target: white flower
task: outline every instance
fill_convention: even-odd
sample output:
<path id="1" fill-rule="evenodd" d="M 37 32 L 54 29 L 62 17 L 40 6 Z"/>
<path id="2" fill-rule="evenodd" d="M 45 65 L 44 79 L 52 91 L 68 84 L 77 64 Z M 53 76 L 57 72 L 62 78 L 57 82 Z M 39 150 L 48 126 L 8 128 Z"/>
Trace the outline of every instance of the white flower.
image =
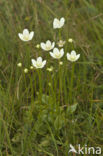
<path id="1" fill-rule="evenodd" d="M 50 54 L 53 58 L 57 59 L 59 59 L 64 55 L 64 51 L 63 47 L 60 51 L 58 48 L 54 48 L 52 53 L 51 51 Z"/>
<path id="2" fill-rule="evenodd" d="M 64 65 L 63 64 L 62 60 L 61 62 L 59 62 L 60 65 Z"/>
<path id="3" fill-rule="evenodd" d="M 30 61 L 32 61 L 32 65 L 37 68 L 43 68 L 45 66 L 46 62 L 46 60 L 42 61 L 42 57 L 38 57 L 37 60 L 33 59 Z"/>
<path id="4" fill-rule="evenodd" d="M 32 66 L 30 66 L 31 71 L 34 67 Z"/>
<path id="5" fill-rule="evenodd" d="M 59 47 L 63 47 L 65 43 L 65 41 L 61 40 L 57 43 Z"/>
<path id="6" fill-rule="evenodd" d="M 73 51 L 71 51 L 71 54 L 67 53 L 67 59 L 72 62 L 74 62 L 78 60 L 80 56 L 80 54 L 76 55 L 76 53 L 73 49 Z"/>
<path id="7" fill-rule="evenodd" d="M 60 20 L 56 18 L 54 19 L 53 24 L 53 28 L 55 29 L 63 27 L 64 23 L 65 23 L 65 19 L 62 17 Z"/>
<path id="8" fill-rule="evenodd" d="M 38 50 L 40 48 L 40 44 L 37 44 L 36 47 Z"/>
<path id="9" fill-rule="evenodd" d="M 51 68 L 47 68 L 47 71 L 52 72 L 53 70 L 53 66 L 49 67 Z"/>
<path id="10" fill-rule="evenodd" d="M 24 73 L 28 73 L 28 69 L 26 67 L 24 70 Z"/>
<path id="11" fill-rule="evenodd" d="M 43 43 L 43 42 L 40 44 L 42 49 L 46 51 L 49 51 L 54 48 L 55 44 L 55 42 L 52 43 L 52 42 L 48 40 L 48 41 L 45 42 L 47 43 Z"/>
<path id="12" fill-rule="evenodd" d="M 74 41 L 72 40 L 74 39 L 70 38 L 69 37 L 68 42 L 72 43 Z"/>
<path id="13" fill-rule="evenodd" d="M 22 63 L 18 63 L 17 65 L 18 67 L 22 67 Z"/>
<path id="14" fill-rule="evenodd" d="M 49 81 L 48 86 L 51 87 L 51 83 Z"/>
<path id="15" fill-rule="evenodd" d="M 34 36 L 34 32 L 33 31 L 29 33 L 28 29 L 24 29 L 22 34 L 20 33 L 18 33 L 19 38 L 23 41 L 28 41 L 32 40 L 33 36 Z"/>

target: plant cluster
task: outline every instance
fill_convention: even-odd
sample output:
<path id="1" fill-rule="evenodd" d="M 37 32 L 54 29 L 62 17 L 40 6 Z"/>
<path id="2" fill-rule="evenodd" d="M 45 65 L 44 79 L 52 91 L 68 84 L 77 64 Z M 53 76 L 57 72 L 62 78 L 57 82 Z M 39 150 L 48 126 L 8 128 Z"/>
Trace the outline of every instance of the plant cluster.
<path id="1" fill-rule="evenodd" d="M 59 49 L 55 47 L 55 42 L 51 42 L 50 40 L 47 40 L 46 43 L 42 42 L 40 44 L 41 49 L 45 51 L 49 51 L 51 52 L 49 52 L 51 57 L 55 58 L 53 59 L 57 59 L 59 60 L 63 57 L 64 53 L 64 48 L 63 48 L 59 50 Z M 33 36 L 34 36 L 34 32 L 33 31 L 29 33 L 29 30 L 28 29 L 24 29 L 22 35 L 20 32 L 18 35 L 21 40 L 25 42 L 27 42 L 31 40 L 32 40 Z M 32 69 L 33 67 L 38 68 L 43 68 L 45 66 L 47 61 L 45 60 L 43 61 L 42 57 L 38 57 L 37 60 L 33 59 L 31 60 L 32 64 L 32 66 L 30 68 Z M 56 18 L 54 19 L 53 24 L 53 29 L 59 29 L 63 27 L 65 22 L 65 18 L 61 17 L 63 18 L 60 18 L 60 20 Z M 74 62 L 78 60 L 80 56 L 80 54 L 76 54 L 76 51 L 74 50 L 72 50 L 71 53 L 67 53 L 67 60 L 72 61 L 70 62 Z M 60 40 L 61 41 L 57 41 L 59 42 L 57 43 L 59 47 L 63 47 L 65 45 L 66 41 Z M 71 39 L 67 39 L 69 40 L 67 41 L 72 43 L 74 41 Z M 24 69 L 24 72 L 27 73 L 28 71 L 28 69 Z M 18 66 L 20 67 L 23 65 L 20 63 L 18 63 Z M 39 45 L 35 46 L 38 48 L 39 48 Z M 52 53 L 51 50 L 52 50 L 53 50 Z"/>

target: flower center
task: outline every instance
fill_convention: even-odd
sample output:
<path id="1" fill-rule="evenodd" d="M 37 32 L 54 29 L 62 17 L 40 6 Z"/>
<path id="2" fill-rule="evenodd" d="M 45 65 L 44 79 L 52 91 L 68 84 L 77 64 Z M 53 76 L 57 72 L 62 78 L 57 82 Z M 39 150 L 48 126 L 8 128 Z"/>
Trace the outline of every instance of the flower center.
<path id="1" fill-rule="evenodd" d="M 36 62 L 37 67 L 41 67 L 42 66 L 42 62 L 38 61 L 39 62 Z"/>
<path id="2" fill-rule="evenodd" d="M 63 46 L 63 42 L 61 42 L 60 41 L 59 46 Z"/>
<path id="3" fill-rule="evenodd" d="M 56 52 L 55 57 L 60 58 L 61 57 L 61 53 L 57 53 Z"/>
<path id="4" fill-rule="evenodd" d="M 51 50 L 51 45 L 46 45 L 46 50 Z"/>
<path id="5" fill-rule="evenodd" d="M 24 40 L 29 40 L 29 35 L 25 35 L 23 36 Z"/>
<path id="6" fill-rule="evenodd" d="M 60 26 L 60 21 L 59 22 L 58 20 L 57 25 Z"/>
<path id="7" fill-rule="evenodd" d="M 75 61 L 76 57 L 75 56 L 71 56 L 70 59 L 73 61 Z"/>

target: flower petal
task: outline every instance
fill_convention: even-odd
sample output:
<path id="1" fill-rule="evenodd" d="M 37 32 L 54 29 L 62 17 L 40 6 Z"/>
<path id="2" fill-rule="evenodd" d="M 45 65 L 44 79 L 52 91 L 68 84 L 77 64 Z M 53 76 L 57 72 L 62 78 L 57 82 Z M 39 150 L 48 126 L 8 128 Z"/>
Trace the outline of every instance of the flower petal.
<path id="1" fill-rule="evenodd" d="M 18 33 L 19 38 L 24 41 L 23 36 L 23 35 L 24 34 Z"/>
<path id="2" fill-rule="evenodd" d="M 36 60 L 32 59 L 31 61 L 33 66 L 36 67 Z"/>
<path id="3" fill-rule="evenodd" d="M 34 35 L 34 32 L 32 31 L 31 33 L 30 31 L 29 38 L 31 41 Z"/>
<path id="4" fill-rule="evenodd" d="M 61 28 L 63 26 L 65 22 L 65 18 L 63 16 L 60 20 L 60 22 Z"/>
<path id="5" fill-rule="evenodd" d="M 28 29 L 24 29 L 23 31 L 23 35 L 29 35 L 29 33 Z"/>
<path id="6" fill-rule="evenodd" d="M 54 55 L 55 54 L 59 53 L 59 49 L 58 48 L 54 48 L 53 51 Z"/>
<path id="7" fill-rule="evenodd" d="M 40 45 L 43 50 L 47 49 L 46 48 L 45 42 L 44 44 L 43 41 Z"/>
<path id="8" fill-rule="evenodd" d="M 54 59 L 55 57 L 54 53 L 50 52 L 50 54 Z"/>
<path id="9" fill-rule="evenodd" d="M 46 61 L 45 59 L 42 63 L 42 69 L 45 65 L 46 63 Z"/>
<path id="10" fill-rule="evenodd" d="M 51 41 L 49 40 L 47 40 L 46 43 L 47 46 L 51 46 Z"/>
<path id="11" fill-rule="evenodd" d="M 79 53 L 76 57 L 76 61 L 77 60 L 80 58 L 80 54 Z"/>
<path id="12" fill-rule="evenodd" d="M 64 51 L 63 47 L 60 51 L 61 55 L 61 58 L 64 54 Z"/>
<path id="13" fill-rule="evenodd" d="M 71 56 L 68 52 L 67 54 L 67 59 L 70 60 L 70 56 Z"/>
<path id="14" fill-rule="evenodd" d="M 37 60 L 37 62 L 42 62 L 42 57 L 38 57 Z"/>
<path id="15" fill-rule="evenodd" d="M 55 44 L 55 42 L 53 42 L 52 45 L 52 50 L 54 48 Z"/>
<path id="16" fill-rule="evenodd" d="M 71 52 L 71 55 L 76 56 L 76 53 L 73 49 Z"/>
<path id="17" fill-rule="evenodd" d="M 59 21 L 56 17 L 53 22 L 53 27 L 54 29 L 58 28 L 58 25 Z"/>

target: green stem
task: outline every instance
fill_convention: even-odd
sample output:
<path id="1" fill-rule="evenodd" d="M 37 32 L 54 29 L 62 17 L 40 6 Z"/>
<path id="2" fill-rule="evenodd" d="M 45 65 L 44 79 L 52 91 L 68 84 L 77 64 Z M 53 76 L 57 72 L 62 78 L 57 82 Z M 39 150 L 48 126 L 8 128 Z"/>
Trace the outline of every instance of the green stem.
<path id="1" fill-rule="evenodd" d="M 69 104 L 71 105 L 73 102 L 73 84 L 74 80 L 73 82 L 74 78 L 74 73 L 75 65 L 74 61 L 72 64 L 71 77 L 70 85 L 69 90 Z"/>
<path id="2" fill-rule="evenodd" d="M 60 97 L 59 100 L 61 101 L 62 99 L 62 103 L 63 105 L 62 92 L 62 75 L 60 63 L 59 61 L 59 85 L 60 89 L 59 87 L 60 93 L 59 92 Z"/>
<path id="3" fill-rule="evenodd" d="M 28 62 L 28 58 L 30 61 L 30 48 L 28 43 L 26 46 L 25 44 L 25 58 L 26 66 L 28 67 L 30 62 Z"/>
<path id="4" fill-rule="evenodd" d="M 59 40 L 61 40 L 61 30 L 59 28 Z"/>
<path id="5" fill-rule="evenodd" d="M 38 73 L 39 81 L 39 100 L 41 104 L 42 102 L 42 82 L 41 75 L 42 77 L 41 71 L 42 70 L 38 69 Z"/>

